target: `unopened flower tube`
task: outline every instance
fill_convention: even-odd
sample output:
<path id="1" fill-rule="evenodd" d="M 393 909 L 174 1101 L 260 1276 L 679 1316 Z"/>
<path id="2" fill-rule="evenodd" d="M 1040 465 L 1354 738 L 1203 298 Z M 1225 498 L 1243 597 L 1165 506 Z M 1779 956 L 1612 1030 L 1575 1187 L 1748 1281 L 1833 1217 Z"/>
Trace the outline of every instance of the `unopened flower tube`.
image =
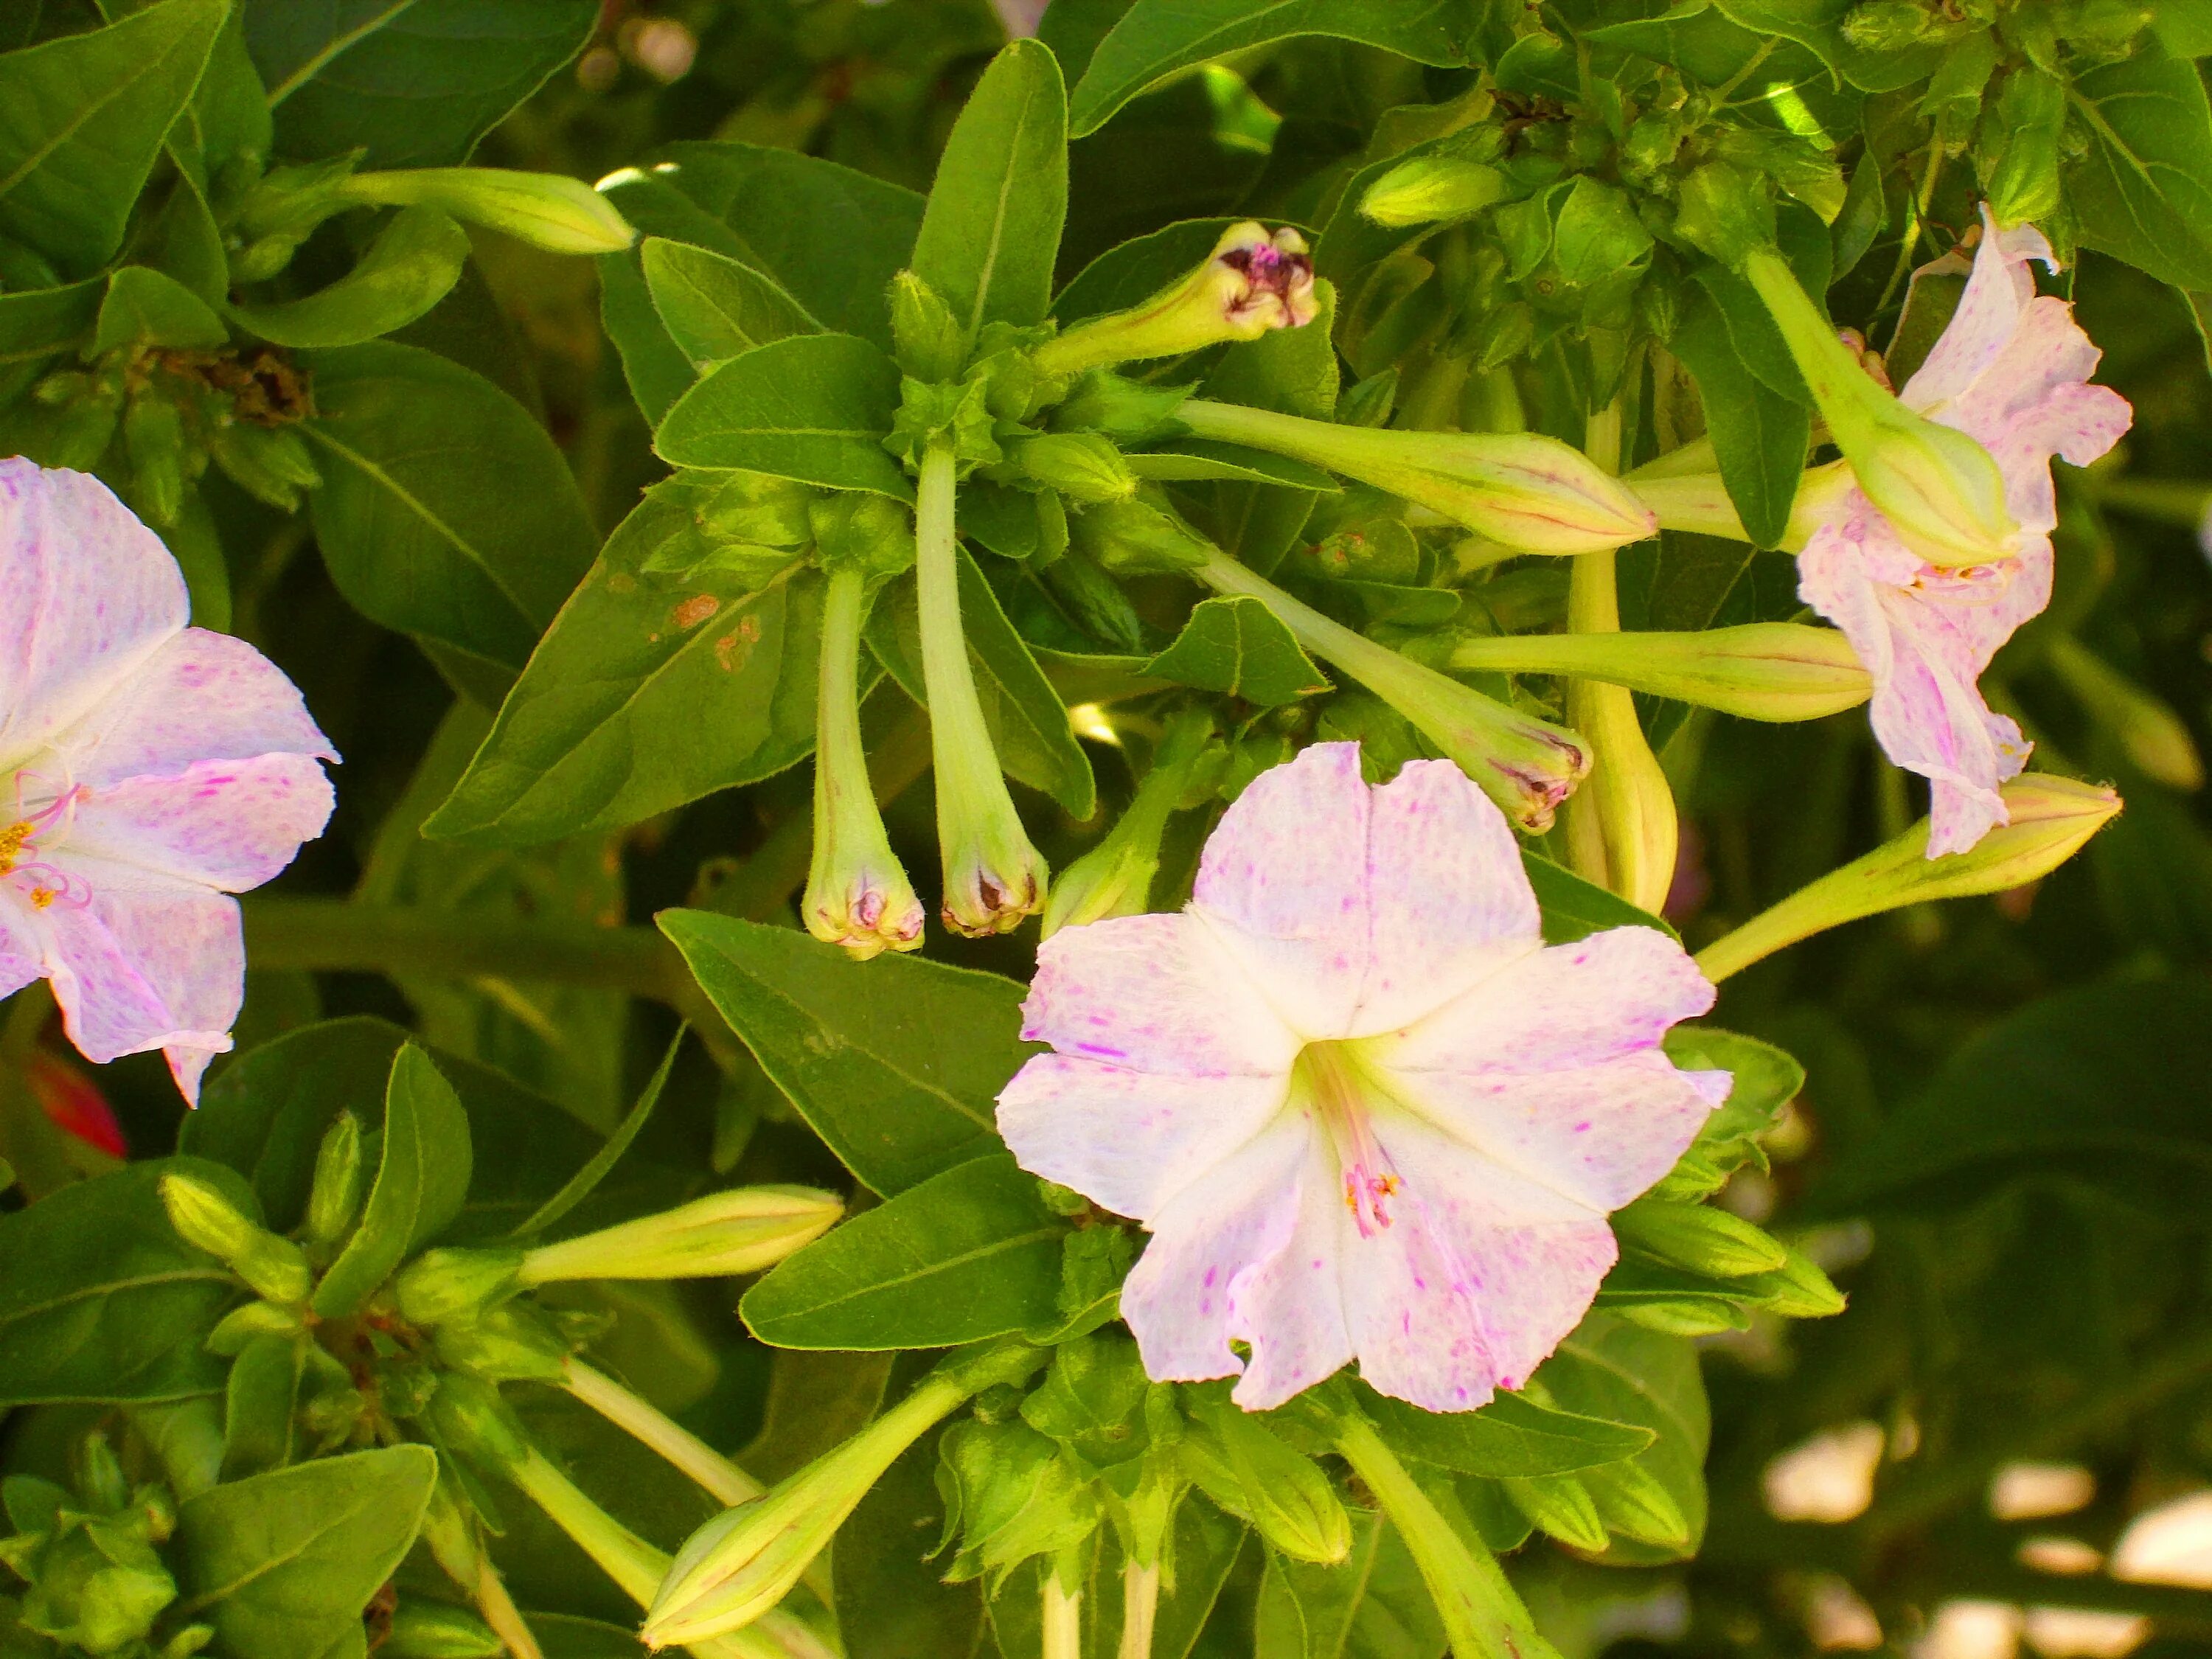
<path id="1" fill-rule="evenodd" d="M 1302 326 L 1315 316 L 1313 267 L 1302 236 L 1287 227 L 1271 233 L 1255 221 L 1230 226 L 1204 263 L 1183 279 L 1137 307 L 1079 323 L 1034 350 L 1033 360 L 1040 373 L 1057 377 L 1123 362 L 1178 356 L 1224 341 L 1255 339 L 1273 329 Z"/>

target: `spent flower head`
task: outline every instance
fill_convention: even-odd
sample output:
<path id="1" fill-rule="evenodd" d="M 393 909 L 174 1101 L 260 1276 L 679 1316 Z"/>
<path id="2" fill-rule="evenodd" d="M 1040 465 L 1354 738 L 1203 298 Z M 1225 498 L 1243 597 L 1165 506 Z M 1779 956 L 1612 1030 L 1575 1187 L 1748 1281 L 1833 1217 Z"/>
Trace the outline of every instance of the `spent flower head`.
<path id="1" fill-rule="evenodd" d="M 1079 323 L 1035 349 L 1030 358 L 1045 373 L 1061 377 L 1119 362 L 1179 356 L 1223 342 L 1255 339 L 1275 329 L 1303 326 L 1313 319 L 1317 309 L 1312 261 L 1301 234 L 1285 226 L 1271 233 L 1259 222 L 1247 220 L 1224 230 L 1206 260 L 1185 277 L 1136 307 Z"/>
<path id="2" fill-rule="evenodd" d="M 1713 988 L 1671 937 L 1631 926 L 1546 948 L 1536 902 L 1505 818 L 1452 763 L 1415 761 L 1380 789 L 1363 782 L 1356 744 L 1322 744 L 1260 777 L 1229 811 L 1206 847 L 1188 908 L 1063 929 L 1042 945 L 1023 1033 L 1054 1050 L 1030 1060 L 999 1097 L 999 1127 L 1023 1166 L 1144 1223 L 1153 1235 L 1120 1301 L 1155 1380 L 1194 1381 L 1242 1374 L 1232 1397 L 1250 1411 L 1277 1406 L 1355 1359 L 1376 1389 L 1434 1411 L 1470 1411 L 1522 1382 L 1584 1315 L 1618 1251 L 1605 1218 L 1668 1172 L 1730 1084 L 1726 1073 L 1679 1071 L 1658 1047 L 1668 1027 L 1711 1006 Z"/>

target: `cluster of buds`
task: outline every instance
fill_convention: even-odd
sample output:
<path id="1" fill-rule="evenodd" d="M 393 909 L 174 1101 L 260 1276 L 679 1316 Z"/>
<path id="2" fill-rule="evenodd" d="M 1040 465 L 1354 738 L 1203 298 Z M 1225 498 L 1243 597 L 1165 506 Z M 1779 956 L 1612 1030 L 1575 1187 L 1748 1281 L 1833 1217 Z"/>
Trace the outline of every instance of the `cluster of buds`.
<path id="1" fill-rule="evenodd" d="M 16 1530 L 0 1542 L 0 1565 L 25 1583 L 25 1593 L 12 1607 L 11 1626 L 19 1626 L 39 1652 L 49 1651 L 40 1638 L 87 1653 L 130 1659 L 187 1659 L 214 1639 L 214 1628 L 204 1623 L 186 1624 L 158 1644 L 153 1639 L 156 1622 L 178 1598 L 178 1586 L 159 1551 L 176 1530 L 176 1506 L 169 1489 L 155 1483 L 131 1488 L 107 1439 L 95 1431 L 75 1448 L 74 1491 L 33 1474 L 17 1474 L 8 1478 L 7 1512 Z"/>

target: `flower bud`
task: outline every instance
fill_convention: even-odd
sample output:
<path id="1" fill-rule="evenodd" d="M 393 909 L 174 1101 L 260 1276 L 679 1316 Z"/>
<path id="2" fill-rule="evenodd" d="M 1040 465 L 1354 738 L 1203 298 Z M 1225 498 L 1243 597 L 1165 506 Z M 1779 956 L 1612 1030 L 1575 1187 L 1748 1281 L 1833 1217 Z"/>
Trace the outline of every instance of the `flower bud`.
<path id="1" fill-rule="evenodd" d="M 1316 314 L 1312 264 L 1303 238 L 1287 226 L 1270 234 L 1261 224 L 1247 221 L 1228 228 L 1205 263 L 1182 281 L 1134 307 L 1083 322 L 1035 349 L 1031 357 L 1042 372 L 1063 376 L 1122 362 L 1178 356 L 1225 341 L 1255 339 L 1274 328 L 1303 326 Z"/>
<path id="2" fill-rule="evenodd" d="M 1564 442 L 1534 434 L 1455 434 L 1356 428 L 1194 398 L 1183 404 L 1179 416 L 1197 436 L 1249 446 L 1310 462 L 1419 503 L 1516 552 L 1565 555 L 1611 549 L 1656 533 L 1657 519 L 1632 490 Z"/>
<path id="3" fill-rule="evenodd" d="M 301 492 L 319 488 L 323 479 L 303 439 L 290 427 L 265 427 L 247 421 L 210 425 L 205 437 L 209 455 L 228 477 L 256 499 L 286 513 L 298 509 Z"/>
<path id="4" fill-rule="evenodd" d="M 911 951 L 921 944 L 924 909 L 889 842 L 867 769 L 860 722 L 858 676 L 868 576 L 859 562 L 842 562 L 831 568 L 825 592 L 818 662 L 817 735 L 814 788 L 814 842 L 809 876 L 799 908 L 813 937 L 842 946 L 857 960 L 866 960 L 885 950 Z"/>
<path id="5" fill-rule="evenodd" d="M 1499 169 L 1469 159 L 1430 155 L 1401 162 L 1370 184 L 1358 204 L 1360 215 L 1375 223 L 1395 228 L 1467 218 L 1502 199 L 1510 189 L 1510 181 Z"/>
<path id="6" fill-rule="evenodd" d="M 806 524 L 817 547 L 817 556 L 823 569 L 834 573 L 848 568 L 859 571 L 872 586 L 912 568 L 916 555 L 911 513 L 901 504 L 884 497 L 855 490 L 812 497 L 806 508 Z"/>
<path id="7" fill-rule="evenodd" d="M 203 1346 L 209 1353 L 234 1358 L 255 1339 L 264 1335 L 294 1336 L 304 1328 L 304 1320 L 296 1307 L 283 1307 L 264 1300 L 244 1304 L 224 1316 L 210 1333 Z"/>
<path id="8" fill-rule="evenodd" d="M 305 1302 L 312 1285 L 307 1263 L 297 1245 L 258 1226 L 232 1204 L 214 1185 L 196 1176 L 173 1171 L 161 1177 L 160 1192 L 172 1225 L 188 1243 L 221 1260 L 253 1290 L 270 1302 L 293 1304 Z"/>
<path id="9" fill-rule="evenodd" d="M 1536 1528 L 1571 1547 L 1593 1554 L 1603 1552 L 1610 1540 L 1596 1504 L 1581 1481 L 1570 1474 L 1505 1478 L 1501 1482 L 1512 1503 Z"/>
<path id="10" fill-rule="evenodd" d="M 362 1199 L 365 1170 L 361 1122 L 350 1111 L 341 1111 L 326 1131 L 319 1145 L 308 1203 L 304 1231 L 310 1243 L 323 1246 L 333 1245 L 353 1223 Z"/>
<path id="11" fill-rule="evenodd" d="M 1642 1199 L 1613 1213 L 1610 1222 L 1621 1243 L 1698 1273 L 1729 1279 L 1780 1269 L 1788 1260 L 1789 1252 L 1779 1242 L 1741 1218 L 1710 1206 Z"/>
<path id="12" fill-rule="evenodd" d="M 1085 1474 L 1053 1440 L 1018 1419 L 990 1423 L 971 1419 L 948 1430 L 939 1442 L 939 1487 L 946 1500 L 945 1540 L 958 1531 L 963 1542 L 944 1576 L 948 1582 L 960 1582 L 990 1574 L 995 1584 L 1019 1563 L 1039 1555 L 1052 1556 L 1079 1546 L 1097 1528 L 1100 1510 Z"/>
<path id="13" fill-rule="evenodd" d="M 2002 891 L 2038 879 L 2062 864 L 2119 811 L 2124 803 L 2113 790 L 2050 775 L 2028 774 L 2004 784 L 1999 792 L 2008 816 L 1967 851 L 1932 859 L 1928 853 L 1929 823 L 1923 818 L 1904 835 L 1808 885 L 1698 953 L 1697 965 L 1716 982 L 1774 952 L 1820 931 L 1911 904 Z"/>
<path id="14" fill-rule="evenodd" d="M 1113 442 L 1095 433 L 1052 433 L 1021 441 L 1010 447 L 1010 463 L 1026 478 L 1056 491 L 1073 502 L 1087 505 L 1125 500 L 1135 492 L 1138 480 Z"/>
<path id="15" fill-rule="evenodd" d="M 1741 265 L 1781 331 L 1834 441 L 1842 450 L 1860 487 L 1909 549 L 1930 563 L 1945 566 L 1995 562 L 2012 556 L 2020 534 L 2007 507 L 2003 477 L 1986 450 L 1969 434 L 1913 412 L 1874 380 L 1804 293 L 1789 266 L 1771 247 L 1751 252 Z"/>
<path id="16" fill-rule="evenodd" d="M 524 1255 L 521 1251 L 472 1249 L 441 1246 L 425 1252 L 405 1267 L 392 1284 L 399 1312 L 410 1323 L 426 1328 L 471 1319 L 517 1290 Z"/>
<path id="17" fill-rule="evenodd" d="M 1863 704 L 1871 695 L 1871 680 L 1840 631 L 1796 623 L 1759 623 L 1702 632 L 1565 634 L 1465 638 L 1454 647 L 1451 666 L 1462 671 L 1547 674 L 1597 680 L 1753 720 L 1790 722 L 1818 718 Z"/>
<path id="18" fill-rule="evenodd" d="M 959 379 L 968 347 L 961 325 L 942 297 L 913 270 L 902 270 L 893 278 L 889 293 L 895 356 L 902 373 L 923 382 L 945 382 Z"/>
<path id="19" fill-rule="evenodd" d="M 478 1318 L 447 1322 L 437 1327 L 434 1343 L 439 1360 L 451 1369 L 471 1372 L 490 1382 L 529 1381 L 560 1387 L 566 1382 L 568 1346 L 548 1316 L 527 1302 L 512 1302 L 484 1311 Z"/>
<path id="20" fill-rule="evenodd" d="M 384 1640 L 376 1650 L 381 1659 L 495 1659 L 508 1651 L 501 1638 L 483 1621 L 459 1607 L 409 1598 L 393 1611 Z"/>
<path id="21" fill-rule="evenodd" d="M 1822 1268 L 1797 1249 L 1786 1249 L 1784 1262 L 1762 1284 L 1765 1307 L 1787 1318 L 1830 1317 L 1844 1310 L 1847 1301 Z"/>
<path id="22" fill-rule="evenodd" d="M 1019 1381 L 1044 1362 L 1045 1353 L 1016 1343 L 954 1355 L 875 1420 L 757 1498 L 726 1510 L 695 1533 L 679 1551 L 652 1602 L 641 1637 L 649 1647 L 696 1644 L 753 1623 L 780 1603 L 866 1492 L 905 1449 L 963 1401 L 994 1384 Z"/>
<path id="23" fill-rule="evenodd" d="M 337 195 L 343 202 L 431 207 L 460 220 L 509 234 L 550 252 L 570 254 L 603 254 L 624 251 L 635 240 L 636 233 L 605 196 L 575 179 L 554 174 L 473 167 L 375 172 L 355 175 L 337 186 Z"/>
<path id="24" fill-rule="evenodd" d="M 1106 501 L 1073 516 L 1070 521 L 1071 544 L 1103 569 L 1119 575 L 1161 573 L 1187 573 L 1200 567 L 1213 550 L 1212 544 L 1182 520 L 1156 487 L 1149 487 L 1127 499 Z"/>
<path id="25" fill-rule="evenodd" d="M 2005 76 L 1996 96 L 1988 103 L 1981 129 L 1985 142 L 1978 147 L 1977 163 L 1983 170 L 1985 198 L 1991 215 L 2001 228 L 2045 220 L 2061 206 L 2060 149 L 2066 119 L 2065 83 L 2029 64 L 2023 64 Z"/>
<path id="26" fill-rule="evenodd" d="M 489 1471 L 512 1474 L 526 1462 L 534 1452 L 522 1424 L 490 1382 L 467 1374 L 449 1372 L 441 1376 L 429 1407 L 429 1422 L 443 1448 Z"/>
<path id="27" fill-rule="evenodd" d="M 1173 723 L 1128 808 L 1100 843 L 1063 871 L 1054 886 L 1043 915 L 1042 936 L 1048 939 L 1061 927 L 1143 913 L 1149 906 L 1151 884 L 1158 868 L 1163 835 L 1213 735 L 1210 714 L 1188 710 Z"/>
<path id="28" fill-rule="evenodd" d="M 1349 1516 L 1329 1480 L 1315 1462 L 1285 1443 L 1261 1421 L 1236 1408 L 1219 1390 L 1193 1390 L 1184 1395 L 1193 1419 L 1178 1446 L 1193 1481 L 1224 1509 L 1248 1520 L 1275 1549 L 1294 1559 L 1332 1565 L 1347 1559 L 1351 1540 Z"/>
<path id="29" fill-rule="evenodd" d="M 516 1279 L 524 1286 L 577 1279 L 706 1278 L 753 1272 L 775 1264 L 821 1235 L 842 1214 L 842 1202 L 833 1194 L 805 1187 L 766 1185 L 731 1188 L 665 1212 L 530 1250 L 523 1255 Z"/>

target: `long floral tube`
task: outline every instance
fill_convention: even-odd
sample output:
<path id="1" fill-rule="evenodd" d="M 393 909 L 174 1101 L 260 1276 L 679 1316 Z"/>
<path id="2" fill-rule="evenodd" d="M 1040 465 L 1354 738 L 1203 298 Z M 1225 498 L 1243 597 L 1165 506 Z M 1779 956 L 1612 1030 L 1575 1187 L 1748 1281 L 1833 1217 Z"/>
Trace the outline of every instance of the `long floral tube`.
<path id="1" fill-rule="evenodd" d="M 1637 632 L 1506 635 L 1462 639 L 1454 648 L 1452 667 L 1464 671 L 1544 674 L 1590 679 L 1762 721 L 1789 722 L 1815 719 L 1859 706 L 1871 696 L 1871 679 L 1839 631 L 1796 623 L 1754 623 L 1700 632 Z"/>
<path id="2" fill-rule="evenodd" d="M 1699 533 L 1739 541 L 1751 540 L 1718 471 L 1678 471 L 1671 454 L 1624 477 L 1623 482 L 1653 514 L 1660 529 Z M 1780 550 L 1793 553 L 1802 550 L 1853 483 L 1847 463 L 1836 462 L 1807 471 L 1801 478 Z"/>
<path id="3" fill-rule="evenodd" d="M 1463 769 L 1520 828 L 1535 833 L 1548 828 L 1560 804 L 1590 769 L 1589 748 L 1577 734 L 1523 714 L 1337 623 L 1217 550 L 1194 574 L 1221 594 L 1256 599 L 1306 647 L 1355 679 L 1404 716 Z"/>

